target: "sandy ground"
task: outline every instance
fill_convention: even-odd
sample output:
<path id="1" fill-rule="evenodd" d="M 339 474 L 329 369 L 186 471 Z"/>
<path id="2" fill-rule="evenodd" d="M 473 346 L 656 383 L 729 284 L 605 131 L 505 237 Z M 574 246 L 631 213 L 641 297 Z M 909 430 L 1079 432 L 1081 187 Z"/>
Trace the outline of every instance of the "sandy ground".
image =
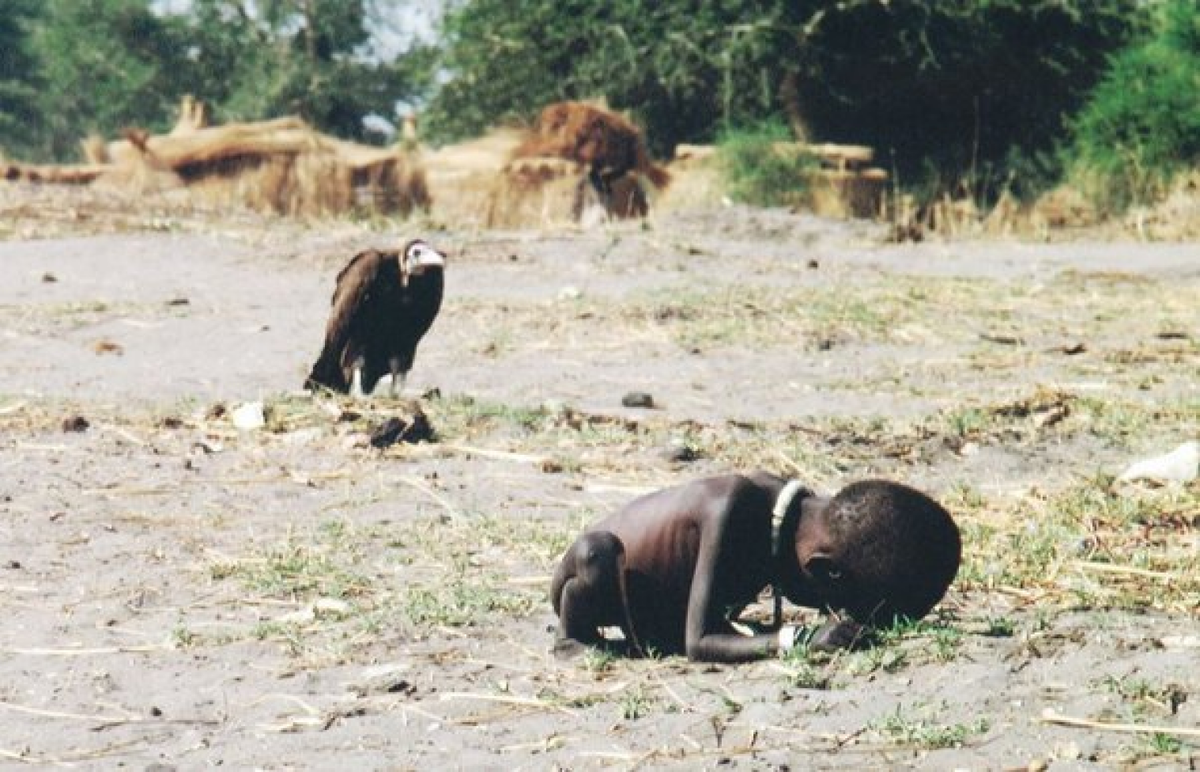
<path id="1" fill-rule="evenodd" d="M 120 234 L 84 223 L 0 242 L 0 765 L 238 769 L 826 768 L 1054 768 L 1191 765 L 1200 727 L 1200 590 L 1193 574 L 1179 574 L 1174 602 L 1064 604 L 1033 577 L 1023 589 L 985 583 L 989 556 L 971 556 L 932 629 L 875 651 L 829 661 L 700 666 L 677 659 L 559 661 L 549 653 L 554 619 L 545 591 L 557 555 L 584 524 L 641 491 L 752 464 L 803 475 L 833 491 L 847 481 L 879 473 L 923 487 L 950 503 L 967 500 L 967 489 L 1010 528 L 1033 527 L 1028 502 L 1170 447 L 1200 432 L 1200 246 L 1091 241 L 885 244 L 880 228 L 771 211 L 726 209 L 580 233 L 458 233 L 430 228 L 421 234 L 451 253 L 443 313 L 422 345 L 409 383 L 409 397 L 437 389 L 426 405 L 440 442 L 394 447 L 382 452 L 363 446 L 371 424 L 403 404 L 377 398 L 362 407 L 312 401 L 295 393 L 318 348 L 334 273 L 357 249 L 394 243 L 402 234 L 352 224 L 135 222 Z M 1038 395 L 1069 392 L 1076 407 L 1059 434 L 970 434 L 955 443 L 928 429 Z M 1070 425 L 1082 406 L 1109 399 L 1144 419 L 1116 431 Z M 1044 711 L 1109 723 L 1189 729 L 1193 736 L 1081 728 L 1044 722 Z M 264 399 L 273 423 L 261 431 L 237 431 L 220 409 Z M 1176 499 L 1179 549 L 1196 561 L 1195 488 Z M 630 390 L 653 394 L 652 411 L 621 407 Z M 667 452 L 683 443 L 697 452 L 686 464 Z M 63 419 L 86 418 L 85 431 L 65 432 Z"/>

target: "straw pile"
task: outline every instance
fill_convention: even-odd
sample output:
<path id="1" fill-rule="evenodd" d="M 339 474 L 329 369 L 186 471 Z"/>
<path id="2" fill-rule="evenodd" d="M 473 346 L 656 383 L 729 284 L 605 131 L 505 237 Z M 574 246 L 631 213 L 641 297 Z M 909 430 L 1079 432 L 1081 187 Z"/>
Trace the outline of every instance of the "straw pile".
<path id="1" fill-rule="evenodd" d="M 664 189 L 671 178 L 665 168 L 650 161 L 641 131 L 623 116 L 598 106 L 580 102 L 560 102 L 547 105 L 532 128 L 513 137 L 515 143 L 490 185 L 484 225 L 491 227 L 541 226 L 646 216 L 649 208 L 647 187 Z"/>
<path id="2" fill-rule="evenodd" d="M 498 176 L 523 137 L 523 133 L 516 129 L 495 129 L 482 137 L 424 152 L 423 164 L 434 205 L 434 214 L 440 220 L 462 228 L 484 228 L 491 217 L 493 191 Z M 536 220 L 528 220 L 530 226 L 541 224 Z"/>
<path id="3" fill-rule="evenodd" d="M 98 184 L 135 196 L 182 188 L 197 201 L 217 205 L 242 204 L 257 210 L 292 215 L 325 215 L 357 210 L 383 214 L 407 214 L 416 209 L 428 209 L 431 202 L 424 174 L 415 154 L 396 148 L 380 148 L 356 144 L 321 134 L 296 117 L 209 127 L 202 103 L 185 98 L 177 125 L 166 135 L 152 135 L 140 130 L 127 130 L 123 139 L 106 143 L 91 137 L 82 144 L 89 163 L 84 165 L 44 166 L 5 164 L 3 177 L 31 182 Z"/>

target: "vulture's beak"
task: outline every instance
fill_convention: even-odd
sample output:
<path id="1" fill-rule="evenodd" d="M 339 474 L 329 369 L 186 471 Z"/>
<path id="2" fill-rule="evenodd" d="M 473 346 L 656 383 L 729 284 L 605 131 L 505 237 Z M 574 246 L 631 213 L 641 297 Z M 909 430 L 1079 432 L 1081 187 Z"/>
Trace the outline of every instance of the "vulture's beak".
<path id="1" fill-rule="evenodd" d="M 424 272 L 427 268 L 436 267 L 445 267 L 445 254 L 427 246 L 418 252 L 409 263 L 409 271 L 411 274 L 418 275 Z"/>

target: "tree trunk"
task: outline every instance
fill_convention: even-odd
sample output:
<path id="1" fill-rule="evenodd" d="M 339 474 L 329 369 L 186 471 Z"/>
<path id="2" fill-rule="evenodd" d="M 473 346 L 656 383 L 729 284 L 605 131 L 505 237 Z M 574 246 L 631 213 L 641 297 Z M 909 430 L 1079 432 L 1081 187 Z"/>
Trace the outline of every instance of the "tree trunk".
<path id="1" fill-rule="evenodd" d="M 314 0 L 303 0 L 302 5 L 302 9 L 305 21 L 305 48 L 307 57 L 310 65 L 315 72 L 317 62 L 316 39 L 316 22 L 314 6 Z"/>
<path id="2" fill-rule="evenodd" d="M 808 143 L 810 139 L 810 134 L 803 116 L 799 95 L 799 77 L 797 72 L 789 70 L 785 74 L 780 84 L 778 95 L 788 122 L 797 141 L 801 143 Z"/>

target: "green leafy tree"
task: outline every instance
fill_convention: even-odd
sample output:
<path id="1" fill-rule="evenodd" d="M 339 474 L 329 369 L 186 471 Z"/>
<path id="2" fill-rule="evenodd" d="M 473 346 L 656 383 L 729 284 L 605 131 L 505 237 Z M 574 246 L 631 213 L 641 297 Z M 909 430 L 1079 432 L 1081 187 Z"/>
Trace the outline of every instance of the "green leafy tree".
<path id="1" fill-rule="evenodd" d="M 398 0 L 195 0 L 170 13 L 147 0 L 3 0 L 5 13 L 0 15 L 0 141 L 29 148 L 31 157 L 70 161 L 78 156 L 78 141 L 91 132 L 110 137 L 131 125 L 161 132 L 172 125 L 180 98 L 189 93 L 207 102 L 217 121 L 262 119 L 297 113 L 322 130 L 346 137 L 363 137 L 363 116 L 374 111 L 389 118 L 398 99 L 416 100 L 429 81 L 431 56 L 418 47 L 388 61 L 372 55 L 368 45 L 375 15 L 395 15 Z"/>
<path id="2" fill-rule="evenodd" d="M 37 61 L 30 49 L 27 29 L 31 20 L 36 18 L 42 4 L 36 0 L 5 0 L 0 18 L 0 150 L 18 156 L 27 156 L 33 152 L 42 118 L 38 101 L 38 80 L 36 76 Z"/>
<path id="3" fill-rule="evenodd" d="M 748 122 L 766 115 L 775 99 L 768 66 L 773 48 L 774 2 L 724 3 L 631 0 L 597 3 L 586 0 L 530 0 L 517 4 L 499 0 L 471 0 L 448 14 L 443 23 L 443 68 L 451 76 L 428 106 L 427 124 L 436 137 L 448 140 L 474 135 L 499 122 L 530 117 L 545 103 L 565 99 L 606 98 L 613 107 L 631 110 L 647 128 L 653 149 L 662 154 L 681 141 L 712 139 L 720 122 Z"/>
<path id="4" fill-rule="evenodd" d="M 899 173 L 903 183 L 927 185 L 933 192 L 966 185 L 966 191 L 986 196 L 1008 187 L 1019 194 L 1032 192 L 1013 171 L 1028 172 L 1042 162 L 1045 175 L 1054 176 L 1053 150 L 1066 132 L 1066 117 L 1078 110 L 1102 71 L 1106 56 L 1127 40 L 1140 23 L 1136 3 L 1128 0 L 898 0 L 808 4 L 825 7 L 803 18 L 789 19 L 797 35 L 788 73 L 794 73 L 798 119 L 818 137 L 876 147 L 881 162 Z"/>
<path id="5" fill-rule="evenodd" d="M 368 112 L 391 117 L 397 100 L 418 98 L 430 80 L 430 56 L 419 47 L 389 62 L 368 55 L 371 21 L 364 0 L 265 0 L 255 3 L 236 0 L 196 0 L 189 23 L 192 89 L 227 119 L 250 120 L 294 113 L 323 129 L 344 137 L 364 137 L 362 119 Z"/>
<path id="6" fill-rule="evenodd" d="M 33 36 L 44 85 L 40 100 L 45 118 L 43 155 L 59 159 L 76 158 L 78 141 L 89 132 L 110 135 L 122 128 L 134 125 L 158 130 L 169 125 L 178 92 L 177 76 L 187 69 L 179 26 L 151 12 L 146 0 L 48 0 Z"/>
<path id="7" fill-rule="evenodd" d="M 1102 80 L 1074 124 L 1073 141 L 1067 152 L 1076 176 L 1104 208 L 1121 209 L 1134 202 L 1158 198 L 1175 174 L 1200 166 L 1200 15 L 1195 0 L 1171 0 L 1157 7 L 1157 24 L 1153 34 L 1115 55 Z"/>
<path id="8" fill-rule="evenodd" d="M 936 188 L 966 180 L 991 191 L 1014 183 L 1008 171 L 1023 159 L 1049 152 L 1064 129 L 1064 117 L 1078 107 L 1097 78 L 1107 53 L 1123 43 L 1138 23 L 1137 0 L 768 0 L 698 3 L 688 0 L 617 0 L 613 2 L 468 0 L 444 19 L 443 66 L 449 77 L 428 108 L 428 124 L 441 139 L 457 139 L 513 117 L 529 118 L 547 101 L 604 96 L 614 108 L 629 110 L 647 129 L 652 148 L 662 155 L 680 141 L 712 141 L 721 130 L 784 120 L 802 139 L 870 144 L 906 183 L 928 178 Z"/>

